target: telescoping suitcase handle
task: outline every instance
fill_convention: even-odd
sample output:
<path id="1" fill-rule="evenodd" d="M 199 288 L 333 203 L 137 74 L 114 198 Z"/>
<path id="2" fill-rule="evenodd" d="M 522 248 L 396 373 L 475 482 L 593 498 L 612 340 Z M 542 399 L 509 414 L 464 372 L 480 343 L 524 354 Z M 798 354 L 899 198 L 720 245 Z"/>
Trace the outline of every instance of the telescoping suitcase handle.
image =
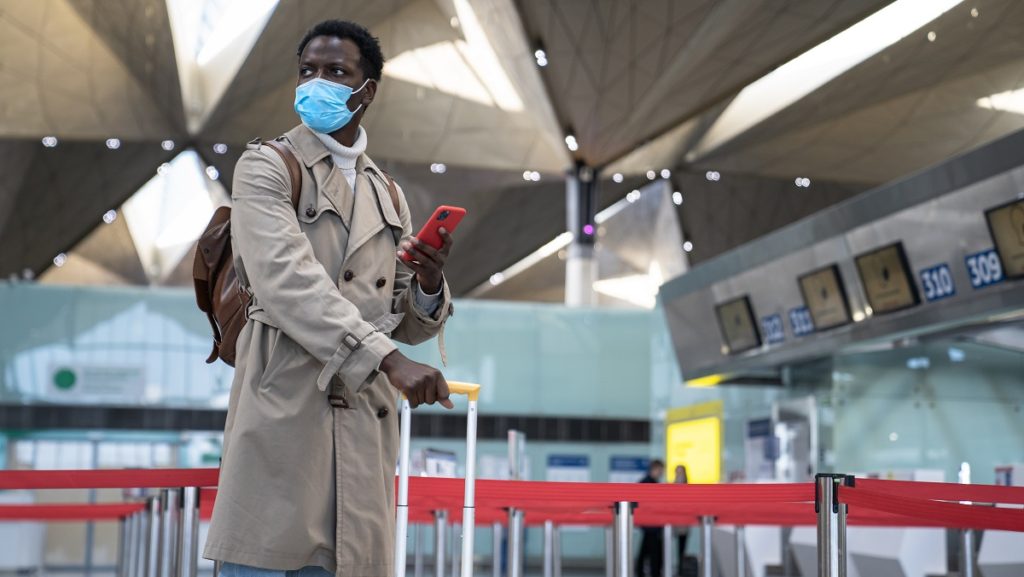
<path id="1" fill-rule="evenodd" d="M 466 395 L 468 400 L 466 443 L 467 447 L 464 506 L 462 527 L 463 531 L 461 577 L 472 577 L 473 565 L 475 514 L 475 478 L 477 423 L 477 406 L 480 384 L 448 381 L 450 395 Z M 394 563 L 395 577 L 406 577 L 406 566 L 408 525 L 408 487 L 411 429 L 411 408 L 407 400 L 403 395 L 401 413 L 399 484 L 397 502 L 395 557 Z"/>

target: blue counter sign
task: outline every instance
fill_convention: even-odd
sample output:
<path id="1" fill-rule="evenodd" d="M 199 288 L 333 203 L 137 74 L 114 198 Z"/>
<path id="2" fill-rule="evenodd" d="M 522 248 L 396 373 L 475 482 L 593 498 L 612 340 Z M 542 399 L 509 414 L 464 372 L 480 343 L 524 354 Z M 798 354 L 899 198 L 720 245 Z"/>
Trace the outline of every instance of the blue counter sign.
<path id="1" fill-rule="evenodd" d="M 949 266 L 944 263 L 939 265 L 926 269 L 920 271 L 920 276 L 925 298 L 929 302 L 937 301 L 952 296 L 956 294 L 955 286 Z"/>
<path id="2" fill-rule="evenodd" d="M 805 336 L 814 332 L 815 328 L 811 314 L 807 307 L 799 307 L 790 310 L 788 314 L 794 336 L 799 337 Z"/>
<path id="3" fill-rule="evenodd" d="M 972 287 L 975 289 L 986 287 L 1004 281 L 1004 276 L 1002 266 L 999 256 L 993 248 L 988 250 L 969 255 L 965 258 L 968 274 Z"/>
<path id="4" fill-rule="evenodd" d="M 762 332 L 765 342 L 769 344 L 775 344 L 782 343 L 785 339 L 783 322 L 781 316 L 777 314 L 761 318 L 761 322 Z"/>

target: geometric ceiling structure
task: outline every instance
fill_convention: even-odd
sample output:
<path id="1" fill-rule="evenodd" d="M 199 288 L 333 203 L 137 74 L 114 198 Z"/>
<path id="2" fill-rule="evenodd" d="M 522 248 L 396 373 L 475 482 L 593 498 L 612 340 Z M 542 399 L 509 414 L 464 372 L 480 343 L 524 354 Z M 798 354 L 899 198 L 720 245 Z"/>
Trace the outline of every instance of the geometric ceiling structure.
<path id="1" fill-rule="evenodd" d="M 645 0 L 639 3 L 608 0 L 6 0 L 0 8 L 0 278 L 28 276 L 50 281 L 188 285 L 191 221 L 163 222 L 164 232 L 132 230 L 137 222 L 153 222 L 128 207 L 164 165 L 186 152 L 213 188 L 209 202 L 230 188 L 235 164 L 249 139 L 275 137 L 298 123 L 293 109 L 297 42 L 311 25 L 327 17 L 356 20 L 380 38 L 386 61 L 380 89 L 365 118 L 369 154 L 404 187 L 417 225 L 439 204 L 456 204 L 469 209 L 446 270 L 456 296 L 476 294 L 494 274 L 512 268 L 566 231 L 565 174 L 581 162 L 597 172 L 598 210 L 608 209 L 634 191 L 658 185 L 671 194 L 656 209 L 673 214 L 659 230 L 678 230 L 679 239 L 663 241 L 693 266 L 874 186 L 911 174 L 1024 127 L 1024 4 L 1014 0 L 769 0 Z M 788 82 L 797 92 L 744 119 L 754 89 L 829 43 L 899 10 L 914 12 L 917 19 L 888 19 L 884 41 L 819 77 Z M 148 201 L 152 207 L 190 193 L 190 185 L 173 185 Z M 537 286 L 525 286 L 520 274 L 520 294 L 554 294 L 543 286 L 553 275 L 537 274 Z M 621 274 L 607 258 L 601 278 L 624 278 L 645 268 L 637 264 Z"/>

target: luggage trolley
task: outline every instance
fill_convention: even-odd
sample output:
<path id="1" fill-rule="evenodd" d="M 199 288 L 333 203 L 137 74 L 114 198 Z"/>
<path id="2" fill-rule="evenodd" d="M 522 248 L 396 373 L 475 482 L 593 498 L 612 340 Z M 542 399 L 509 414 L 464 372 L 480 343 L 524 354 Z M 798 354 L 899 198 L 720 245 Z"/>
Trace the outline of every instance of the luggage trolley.
<path id="1" fill-rule="evenodd" d="M 477 404 L 480 386 L 476 384 L 448 381 L 450 395 L 466 395 L 468 399 L 466 445 L 467 443 L 464 505 L 462 527 L 463 535 L 461 565 L 461 577 L 471 577 L 473 572 L 474 531 L 475 525 L 475 478 L 477 422 Z M 408 486 L 411 428 L 411 409 L 407 400 L 403 397 L 402 401 L 400 443 L 399 482 L 397 501 L 396 537 L 395 548 L 395 577 L 406 577 L 408 521 Z"/>

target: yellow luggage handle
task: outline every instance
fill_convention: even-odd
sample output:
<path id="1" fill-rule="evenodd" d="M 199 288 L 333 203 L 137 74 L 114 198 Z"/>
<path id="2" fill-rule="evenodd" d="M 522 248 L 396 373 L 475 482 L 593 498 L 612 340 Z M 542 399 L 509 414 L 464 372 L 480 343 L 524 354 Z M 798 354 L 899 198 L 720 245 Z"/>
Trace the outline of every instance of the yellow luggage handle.
<path id="1" fill-rule="evenodd" d="M 481 385 L 477 384 L 453 381 L 448 381 L 449 391 L 450 395 L 466 395 L 470 401 L 477 401 Z M 403 393 L 403 399 L 406 398 Z"/>

